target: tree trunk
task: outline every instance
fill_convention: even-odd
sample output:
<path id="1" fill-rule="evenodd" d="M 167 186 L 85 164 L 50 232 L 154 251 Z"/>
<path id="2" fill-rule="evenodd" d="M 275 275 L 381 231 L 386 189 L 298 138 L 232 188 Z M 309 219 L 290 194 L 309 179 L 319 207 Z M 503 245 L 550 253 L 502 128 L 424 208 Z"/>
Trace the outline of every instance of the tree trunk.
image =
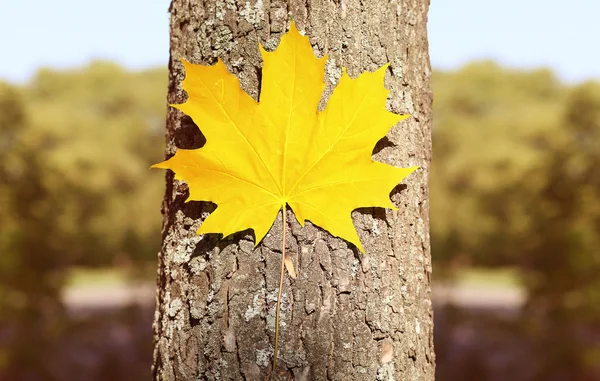
<path id="1" fill-rule="evenodd" d="M 352 78 L 391 62 L 385 85 L 391 90 L 388 108 L 396 113 L 409 113 L 413 116 L 393 128 L 374 150 L 376 160 L 399 166 L 422 166 L 390 195 L 400 211 L 366 208 L 353 212 L 354 221 L 367 254 L 363 257 L 353 246 L 308 223 L 302 229 L 289 210 L 287 246 L 299 275 L 295 281 L 286 276 L 281 309 L 281 330 L 277 369 L 271 376 L 271 380 L 434 380 L 433 328 L 430 283 L 428 177 L 431 152 L 431 108 L 430 71 L 426 30 L 428 0 L 361 1 L 357 0 L 243 0 L 174 0 L 171 5 L 169 103 L 181 103 L 187 98 L 179 85 L 184 76 L 180 56 L 194 63 L 213 64 L 218 56 L 239 79 L 244 90 L 257 100 L 261 75 L 258 42 L 272 51 L 288 28 L 290 15 L 301 31 L 306 31 L 318 57 L 327 53 L 325 100 L 345 67 Z M 163 246 L 159 258 L 158 294 L 154 325 L 155 343 L 153 372 L 155 380 L 262 380 L 268 375 L 273 352 L 276 304 L 281 256 L 281 214 L 261 244 L 255 250 L 253 237 L 248 231 L 236 234 L 233 239 L 221 240 L 212 235 L 201 237 L 194 233 L 214 205 L 196 202 L 184 204 L 188 192 L 186 184 L 175 180 L 169 171 L 164 206 Z M 190 118 L 171 108 L 167 120 L 167 157 L 178 148 L 199 148 L 205 140 Z"/>

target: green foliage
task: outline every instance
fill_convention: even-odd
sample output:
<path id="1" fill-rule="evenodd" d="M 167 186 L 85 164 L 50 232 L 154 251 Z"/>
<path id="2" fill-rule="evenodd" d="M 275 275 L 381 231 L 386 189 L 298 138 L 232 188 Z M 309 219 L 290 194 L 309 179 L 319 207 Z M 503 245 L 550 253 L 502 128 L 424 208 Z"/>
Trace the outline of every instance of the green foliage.
<path id="1" fill-rule="evenodd" d="M 22 204 L 35 204 L 36 215 L 47 212 L 55 239 L 65 239 L 55 245 L 59 252 L 52 254 L 64 258 L 66 253 L 70 262 L 103 264 L 120 254 L 149 257 L 150 246 L 154 252 L 158 246 L 157 230 L 160 218 L 156 218 L 162 192 L 159 177 L 147 170 L 151 162 L 162 157 L 163 125 L 166 108 L 165 101 L 166 73 L 163 69 L 131 74 L 113 64 L 94 62 L 84 69 L 62 72 L 41 71 L 24 90 L 21 101 L 27 120 L 19 134 L 8 170 L 11 174 L 11 190 L 15 198 L 30 192 L 29 197 L 23 197 Z M 50 232 L 21 228 L 34 237 L 48 237 Z M 38 172 L 35 177 L 31 176 L 34 170 Z"/>
<path id="2" fill-rule="evenodd" d="M 431 183 L 431 215 L 433 256 L 437 264 L 462 263 L 490 266 L 516 266 L 521 269 L 529 298 L 523 311 L 523 320 L 532 336 L 546 355 L 545 364 L 552 365 L 538 371 L 538 379 L 549 379 L 549 372 L 575 372 L 586 368 L 586 359 L 599 348 L 581 337 L 580 331 L 600 321 L 600 166 L 600 83 L 589 82 L 571 87 L 563 86 L 546 70 L 527 72 L 503 69 L 491 63 L 475 63 L 453 73 L 435 72 L 434 77 L 434 146 Z"/>
<path id="3" fill-rule="evenodd" d="M 481 262 L 502 261 L 505 256 L 489 253 L 488 248 L 483 248 L 491 235 L 504 224 L 498 213 L 489 214 L 482 209 L 481 195 L 495 192 L 500 187 L 508 187 L 517 184 L 523 185 L 523 175 L 542 161 L 545 153 L 540 147 L 540 139 L 553 139 L 554 131 L 560 128 L 559 116 L 562 105 L 563 91 L 551 74 L 544 70 L 531 73 L 506 71 L 491 63 L 484 62 L 467 66 L 457 73 L 434 73 L 434 146 L 431 183 L 433 251 L 437 258 L 458 256 L 460 251 Z M 516 232 L 523 229 L 518 218 L 511 220 L 511 227 Z"/>
<path id="4" fill-rule="evenodd" d="M 160 246 L 160 220 L 159 207 L 163 192 L 162 176 L 149 170 L 149 165 L 163 158 L 164 122 L 167 107 L 165 101 L 167 73 L 164 69 L 130 73 L 111 63 L 95 62 L 82 69 L 66 71 L 41 70 L 30 83 L 22 88 L 0 83 L 0 275 L 0 326 L 13 332 L 14 340 L 0 343 L 0 358 L 7 358 L 3 351 L 9 349 L 11 366 L 28 368 L 40 363 L 30 359 L 31 351 L 26 348 L 35 342 L 41 352 L 62 329 L 64 320 L 59 296 L 67 267 L 73 265 L 92 266 L 109 265 L 118 261 L 154 258 Z"/>

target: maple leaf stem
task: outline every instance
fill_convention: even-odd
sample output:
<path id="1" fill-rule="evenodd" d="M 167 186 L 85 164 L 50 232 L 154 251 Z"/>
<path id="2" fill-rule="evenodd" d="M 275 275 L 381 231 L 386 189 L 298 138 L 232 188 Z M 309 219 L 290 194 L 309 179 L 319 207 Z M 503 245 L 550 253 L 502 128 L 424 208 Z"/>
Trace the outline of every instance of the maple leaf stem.
<path id="1" fill-rule="evenodd" d="M 282 249 L 281 266 L 280 277 L 279 290 L 276 308 L 275 335 L 274 356 L 272 369 L 275 370 L 277 362 L 279 331 L 280 310 L 282 293 L 284 276 L 285 267 L 285 263 L 286 235 L 286 207 L 284 205 L 282 215 L 282 226 L 283 230 L 282 237 Z"/>

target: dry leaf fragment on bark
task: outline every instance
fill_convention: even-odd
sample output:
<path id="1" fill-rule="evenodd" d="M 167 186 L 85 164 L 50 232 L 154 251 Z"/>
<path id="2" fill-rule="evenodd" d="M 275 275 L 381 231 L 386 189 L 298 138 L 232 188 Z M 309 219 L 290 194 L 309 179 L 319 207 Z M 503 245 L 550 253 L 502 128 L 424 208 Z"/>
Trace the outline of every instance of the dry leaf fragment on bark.
<path id="1" fill-rule="evenodd" d="M 290 255 L 286 253 L 284 259 L 284 264 L 289 276 L 293 279 L 297 279 L 297 274 L 294 267 L 293 262 Z"/>
<path id="2" fill-rule="evenodd" d="M 190 193 L 188 200 L 211 201 L 218 207 L 200 226 L 198 233 L 220 233 L 224 236 L 250 228 L 254 230 L 257 245 L 266 234 L 280 210 L 289 204 L 301 226 L 307 220 L 352 243 L 364 252 L 351 218 L 351 212 L 358 207 L 380 207 L 396 209 L 389 198 L 390 190 L 418 167 L 400 168 L 373 161 L 371 157 L 374 145 L 393 126 L 409 115 L 397 115 L 386 110 L 387 90 L 382 86 L 387 65 L 352 80 L 345 71 L 322 113 L 317 110 L 324 86 L 324 67 L 327 57 L 316 59 L 307 37 L 300 35 L 292 21 L 289 33 L 283 36 L 275 52 L 261 51 L 264 63 L 260 101 L 256 102 L 240 88 L 238 79 L 229 73 L 221 60 L 212 66 L 195 65 L 183 60 L 187 76 L 181 85 L 188 95 L 188 101 L 173 106 L 191 117 L 206 137 L 206 145 L 199 149 L 191 150 L 179 149 L 173 157 L 152 167 L 173 169 L 176 179 L 187 181 Z"/>

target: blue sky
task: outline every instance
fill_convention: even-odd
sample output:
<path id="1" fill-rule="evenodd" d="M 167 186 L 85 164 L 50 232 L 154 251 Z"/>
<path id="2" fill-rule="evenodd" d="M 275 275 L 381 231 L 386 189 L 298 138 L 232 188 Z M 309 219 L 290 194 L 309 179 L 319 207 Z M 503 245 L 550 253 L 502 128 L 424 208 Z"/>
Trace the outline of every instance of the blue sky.
<path id="1" fill-rule="evenodd" d="M 456 68 L 471 60 L 490 58 L 513 67 L 533 68 L 542 66 L 552 68 L 563 79 L 570 82 L 600 77 L 600 0 L 511 0 L 497 1 L 475 0 L 432 0 L 429 16 L 430 52 L 433 66 L 439 68 Z M 168 57 L 168 0 L 112 0 L 94 1 L 68 0 L 17 0 L 1 2 L 0 11 L 0 79 L 18 82 L 26 81 L 39 67 L 71 67 L 81 65 L 95 58 L 114 60 L 130 68 L 141 68 L 158 65 L 166 65 Z"/>

